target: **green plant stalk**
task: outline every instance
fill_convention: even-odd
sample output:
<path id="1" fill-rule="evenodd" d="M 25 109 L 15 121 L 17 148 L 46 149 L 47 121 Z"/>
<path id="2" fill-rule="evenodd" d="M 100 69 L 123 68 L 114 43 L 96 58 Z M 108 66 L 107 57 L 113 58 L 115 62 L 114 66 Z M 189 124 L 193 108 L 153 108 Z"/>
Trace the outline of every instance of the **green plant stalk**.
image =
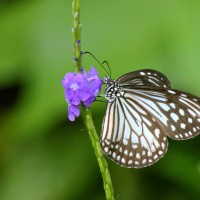
<path id="1" fill-rule="evenodd" d="M 82 105 L 81 107 L 82 109 L 83 119 L 89 134 L 95 153 L 100 169 L 102 175 L 105 193 L 106 193 L 106 199 L 109 200 L 114 200 L 114 192 L 111 179 L 110 172 L 109 172 L 107 163 L 105 159 L 100 145 L 99 138 L 96 131 L 93 121 L 90 109 L 89 109 Z M 76 71 L 79 72 L 81 67 L 81 34 L 80 13 L 80 0 L 73 0 L 72 5 L 73 26 L 72 30 L 73 34 L 73 42 L 74 58 L 76 61 L 74 62 L 75 64 Z"/>
<path id="2" fill-rule="evenodd" d="M 73 24 L 72 30 L 73 36 L 73 45 L 74 59 L 76 59 L 76 61 L 74 61 L 76 73 L 77 71 L 78 73 L 81 67 L 81 31 L 80 14 L 80 0 L 73 0 L 72 4 L 72 8 Z"/>
<path id="3" fill-rule="evenodd" d="M 89 133 L 90 138 L 92 142 L 92 145 L 94 149 L 95 153 L 100 169 L 103 179 L 104 184 L 104 188 L 106 195 L 107 200 L 114 200 L 114 192 L 111 179 L 110 174 L 107 163 L 105 159 L 100 145 L 99 138 L 98 136 L 93 122 L 91 113 L 89 109 L 83 106 L 82 105 L 82 110 L 84 122 L 86 126 Z"/>

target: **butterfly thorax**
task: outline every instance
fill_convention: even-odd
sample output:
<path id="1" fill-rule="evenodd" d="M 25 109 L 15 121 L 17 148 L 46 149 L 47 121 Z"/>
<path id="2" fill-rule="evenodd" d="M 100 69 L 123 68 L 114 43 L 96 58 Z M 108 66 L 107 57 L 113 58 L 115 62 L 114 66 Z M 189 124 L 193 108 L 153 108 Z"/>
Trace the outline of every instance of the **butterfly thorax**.
<path id="1" fill-rule="evenodd" d="M 106 77 L 102 80 L 106 85 L 106 86 L 104 94 L 105 98 L 108 99 L 109 102 L 113 102 L 114 101 L 116 97 L 118 97 L 122 96 L 120 88 L 120 84 L 115 80 L 114 80 L 107 76 L 108 77 Z"/>

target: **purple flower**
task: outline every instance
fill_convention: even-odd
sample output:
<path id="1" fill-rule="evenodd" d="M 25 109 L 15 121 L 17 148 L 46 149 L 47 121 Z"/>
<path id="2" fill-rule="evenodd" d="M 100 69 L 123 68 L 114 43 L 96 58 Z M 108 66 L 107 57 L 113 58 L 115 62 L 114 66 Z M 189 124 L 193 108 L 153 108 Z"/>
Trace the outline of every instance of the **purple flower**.
<path id="1" fill-rule="evenodd" d="M 102 86 L 102 82 L 100 78 L 98 76 L 98 72 L 93 66 L 90 71 L 88 73 L 82 69 L 81 68 L 81 73 L 72 73 L 74 72 L 67 73 L 62 81 L 62 84 L 65 89 L 65 97 L 68 104 L 68 117 L 70 121 L 74 121 L 76 116 L 77 118 L 80 114 L 80 110 L 79 107 L 81 103 L 81 102 L 87 107 L 89 107 L 96 97 L 100 91 Z"/>

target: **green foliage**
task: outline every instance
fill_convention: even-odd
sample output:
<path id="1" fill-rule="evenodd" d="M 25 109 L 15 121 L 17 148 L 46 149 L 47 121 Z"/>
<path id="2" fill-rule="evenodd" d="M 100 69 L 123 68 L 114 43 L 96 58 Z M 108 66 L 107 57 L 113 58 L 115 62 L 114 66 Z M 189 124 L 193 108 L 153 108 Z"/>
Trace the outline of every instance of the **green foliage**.
<path id="1" fill-rule="evenodd" d="M 70 123 L 67 118 L 67 106 L 65 102 L 61 80 L 66 72 L 74 70 L 72 59 L 73 55 L 71 1 L 54 1 L 50 0 L 42 1 L 37 0 L 33 1 L 1 1 L 0 6 L 0 125 L 0 200 L 48 200 L 87 199 L 105 199 L 101 177 L 88 135 L 81 118 L 74 123 Z M 199 86 L 200 44 L 199 36 L 200 2 L 196 0 L 188 1 L 170 1 L 148 0 L 136 1 L 129 0 L 123 1 L 81 1 L 81 20 L 83 24 L 82 37 L 82 49 L 92 52 L 100 61 L 107 60 L 111 66 L 113 79 L 135 69 L 150 68 L 159 70 L 169 77 L 174 87 L 200 96 Z M 168 153 L 154 166 L 139 170 L 122 168 L 108 160 L 115 191 L 116 199 L 130 200 L 135 199 L 200 199 L 200 163 L 199 154 L 200 150 L 199 139 L 195 138 L 191 140 L 182 142 L 170 141 Z M 102 118 L 105 111 L 105 104 L 97 102 L 91 107 L 98 133 L 100 134 Z M 86 70 L 92 65 L 99 69 L 102 77 L 106 74 L 97 63 L 86 54 L 83 59 L 83 64 Z M 8 94 L 4 102 L 6 90 Z"/>

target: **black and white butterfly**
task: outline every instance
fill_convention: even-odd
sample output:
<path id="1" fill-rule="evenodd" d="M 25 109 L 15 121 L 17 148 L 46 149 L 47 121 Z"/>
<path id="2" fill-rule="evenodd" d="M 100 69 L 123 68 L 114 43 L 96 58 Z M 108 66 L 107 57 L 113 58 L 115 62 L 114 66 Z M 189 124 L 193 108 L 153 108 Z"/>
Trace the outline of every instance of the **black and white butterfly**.
<path id="1" fill-rule="evenodd" d="M 154 70 L 147 69 L 145 70 L 140 70 L 128 73 L 115 80 L 113 80 L 108 76 L 103 79 L 103 81 L 106 85 L 105 93 L 104 95 L 108 102 L 106 111 L 103 122 L 100 143 L 105 154 L 118 164 L 124 167 L 131 168 L 142 168 L 153 164 L 161 158 L 166 153 L 168 146 L 168 137 L 175 140 L 185 140 L 197 136 L 200 131 L 200 98 L 191 94 L 177 90 L 172 89 L 170 82 L 166 76 L 159 72 Z"/>

